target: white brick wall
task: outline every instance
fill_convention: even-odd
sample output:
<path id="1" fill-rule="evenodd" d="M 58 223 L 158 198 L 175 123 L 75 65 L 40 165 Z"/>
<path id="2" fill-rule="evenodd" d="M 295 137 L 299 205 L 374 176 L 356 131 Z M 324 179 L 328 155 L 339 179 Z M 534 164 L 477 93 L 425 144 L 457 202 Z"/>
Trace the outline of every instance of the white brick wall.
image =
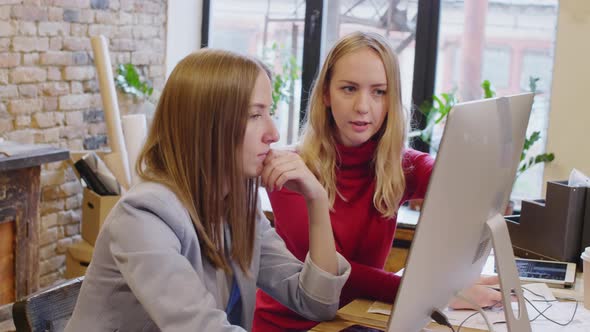
<path id="1" fill-rule="evenodd" d="M 166 11 L 167 0 L 0 0 L 0 138 L 27 143 L 44 143 L 76 150 L 105 145 L 106 130 L 89 37 L 100 33 L 109 37 L 112 65 L 131 62 L 139 66 L 158 89 L 162 88 L 165 72 L 164 68 Z M 43 165 L 41 181 L 40 287 L 47 286 L 62 278 L 64 270 L 64 256 L 67 246 L 80 240 L 79 234 L 81 215 L 81 187 L 67 162 Z M 120 104 L 122 114 L 128 109 L 135 111 L 141 109 L 133 104 L 133 99 L 124 97 Z"/>

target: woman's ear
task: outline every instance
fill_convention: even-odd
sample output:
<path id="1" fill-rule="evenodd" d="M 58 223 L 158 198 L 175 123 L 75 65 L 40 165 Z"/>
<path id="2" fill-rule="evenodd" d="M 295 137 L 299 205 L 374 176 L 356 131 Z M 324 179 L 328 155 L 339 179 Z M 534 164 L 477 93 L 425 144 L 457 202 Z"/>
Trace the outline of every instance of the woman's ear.
<path id="1" fill-rule="evenodd" d="M 326 107 L 331 107 L 330 99 L 329 90 L 325 90 L 323 94 L 323 101 Z"/>

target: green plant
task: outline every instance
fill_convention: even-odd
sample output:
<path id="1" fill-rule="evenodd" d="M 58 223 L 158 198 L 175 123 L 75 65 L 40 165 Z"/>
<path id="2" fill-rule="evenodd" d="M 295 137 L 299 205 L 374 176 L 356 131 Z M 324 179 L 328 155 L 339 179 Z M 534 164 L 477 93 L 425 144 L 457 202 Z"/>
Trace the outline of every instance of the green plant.
<path id="1" fill-rule="evenodd" d="M 130 63 L 122 64 L 117 67 L 115 80 L 116 86 L 120 89 L 125 93 L 141 98 L 147 98 L 152 95 L 153 89 L 151 81 L 144 79 L 139 73 L 136 67 Z"/>
<path id="2" fill-rule="evenodd" d="M 434 127 L 442 122 L 446 117 L 454 105 L 457 101 L 454 92 L 449 93 L 443 93 L 439 96 L 432 96 L 432 102 L 426 100 L 418 109 L 426 118 L 426 126 L 423 130 L 414 131 L 409 134 L 409 137 L 415 137 L 419 136 L 421 140 L 429 145 L 435 152 L 438 148 L 432 144 L 432 136 Z"/>
<path id="3" fill-rule="evenodd" d="M 422 141 L 426 143 L 436 152 L 437 146 L 432 145 L 432 136 L 434 126 L 442 122 L 448 115 L 451 109 L 458 101 L 455 95 L 455 91 L 450 93 L 443 93 L 439 96 L 433 96 L 433 102 L 427 101 L 422 104 L 418 109 L 426 118 L 426 126 L 424 129 L 411 132 L 409 137 L 420 137 Z M 530 136 L 526 137 L 516 175 L 516 179 L 527 170 L 533 166 L 540 163 L 548 163 L 554 160 L 555 157 L 553 153 L 542 153 L 526 158 L 531 148 L 536 142 L 540 140 L 541 136 L 539 131 L 534 131 Z M 494 97 L 496 94 L 491 84 L 488 80 L 484 80 L 481 85 L 485 99 Z M 537 83 L 540 79 L 537 77 L 529 77 L 529 87 L 531 92 L 536 93 Z"/>
<path id="4" fill-rule="evenodd" d="M 281 65 L 280 70 L 273 73 L 272 92 L 272 103 L 270 111 L 271 115 L 275 115 L 278 106 L 281 101 L 289 103 L 292 96 L 292 92 L 296 80 L 299 79 L 300 67 L 298 66 L 296 57 L 292 55 L 287 56 L 285 60 L 282 60 L 281 51 L 277 44 L 273 43 L 271 47 L 265 54 L 271 53 L 275 57 L 271 60 L 267 58 L 265 62 L 266 62 L 269 68 L 274 68 L 273 63 L 275 61 L 283 61 Z"/>
<path id="5" fill-rule="evenodd" d="M 527 161 L 526 156 L 528 152 L 532 145 L 540 139 L 540 132 L 535 130 L 529 137 L 525 138 L 525 141 L 522 153 L 521 152 L 520 162 L 517 170 L 516 177 L 517 178 L 528 169 L 535 165 L 539 163 L 547 163 L 553 161 L 555 157 L 553 153 L 544 153 L 529 157 Z"/>
<path id="6" fill-rule="evenodd" d="M 491 86 L 491 84 L 488 80 L 484 80 L 481 85 L 482 88 L 484 92 L 484 99 L 492 98 L 497 94 L 493 90 Z"/>
<path id="7" fill-rule="evenodd" d="M 530 158 L 526 159 L 527 154 L 529 150 L 541 137 L 539 131 L 534 131 L 530 136 L 525 138 L 525 142 L 523 148 L 520 159 L 520 162 L 517 170 L 516 177 L 517 178 L 528 169 L 537 164 L 542 163 L 549 163 L 555 159 L 554 153 L 544 153 L 529 157 Z M 537 89 L 537 82 L 541 79 L 537 77 L 529 77 L 529 87 L 531 92 L 536 93 Z"/>

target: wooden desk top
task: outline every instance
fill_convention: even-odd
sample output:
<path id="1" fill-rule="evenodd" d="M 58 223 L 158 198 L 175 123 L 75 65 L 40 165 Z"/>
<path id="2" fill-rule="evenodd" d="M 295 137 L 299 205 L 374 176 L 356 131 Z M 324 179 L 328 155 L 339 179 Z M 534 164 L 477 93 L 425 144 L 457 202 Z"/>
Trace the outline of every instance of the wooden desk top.
<path id="1" fill-rule="evenodd" d="M 327 322 L 323 322 L 309 331 L 322 332 L 337 332 L 349 326 L 357 324 L 378 328 L 384 330 L 388 322 L 389 316 L 375 313 L 367 313 L 374 301 L 363 299 L 357 299 L 338 310 L 337 316 L 334 320 Z M 561 289 L 551 288 L 556 297 L 570 298 L 574 298 L 579 301 L 583 301 L 583 273 L 577 272 L 575 284 L 571 289 Z M 442 331 L 449 332 L 449 327 L 441 326 L 433 322 L 426 327 L 423 331 Z M 482 332 L 482 330 L 464 327 L 460 331 L 471 332 Z"/>
<path id="2" fill-rule="evenodd" d="M 331 321 L 321 323 L 309 331 L 322 332 L 337 332 L 351 325 L 360 324 L 366 326 L 378 328 L 384 330 L 386 327 L 390 316 L 367 312 L 373 303 L 374 301 L 363 299 L 357 299 L 340 309 L 335 319 Z M 445 326 L 441 326 L 435 323 L 430 323 L 424 331 L 443 331 L 448 332 L 449 328 Z M 461 331 L 470 332 L 481 332 L 482 330 L 463 327 L 462 326 Z"/>
<path id="3" fill-rule="evenodd" d="M 45 145 L 24 144 L 8 141 L 0 142 L 0 171 L 6 171 L 31 167 L 38 166 L 42 164 L 69 159 L 69 151 L 66 149 Z"/>

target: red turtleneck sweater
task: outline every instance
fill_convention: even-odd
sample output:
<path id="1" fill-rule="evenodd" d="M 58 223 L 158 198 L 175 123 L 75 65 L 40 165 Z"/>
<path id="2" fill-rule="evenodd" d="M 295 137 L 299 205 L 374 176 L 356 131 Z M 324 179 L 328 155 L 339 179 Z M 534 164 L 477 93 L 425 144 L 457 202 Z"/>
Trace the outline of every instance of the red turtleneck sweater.
<path id="1" fill-rule="evenodd" d="M 344 201 L 337 195 L 330 215 L 337 250 L 349 261 L 352 267 L 351 274 L 341 293 L 341 307 L 356 298 L 367 298 L 393 303 L 400 281 L 399 277 L 382 269 L 390 251 L 396 227 L 396 218 L 383 218 L 375 208 L 372 202 L 375 189 L 375 177 L 374 168 L 370 166 L 378 142 L 371 140 L 359 147 L 336 146 L 340 156 L 339 165 L 336 173 L 338 190 L 348 201 Z M 309 236 L 307 208 L 303 196 L 284 189 L 269 193 L 275 219 L 276 231 L 284 240 L 289 250 L 299 259 L 303 261 L 309 249 Z M 253 331 L 267 332 L 311 329 L 318 322 L 307 320 L 276 301 L 260 289 L 257 294 L 256 308 L 253 325 Z M 402 164 L 405 171 L 406 187 L 401 202 L 424 197 L 433 165 L 433 160 L 429 155 L 409 149 L 404 151 Z"/>

